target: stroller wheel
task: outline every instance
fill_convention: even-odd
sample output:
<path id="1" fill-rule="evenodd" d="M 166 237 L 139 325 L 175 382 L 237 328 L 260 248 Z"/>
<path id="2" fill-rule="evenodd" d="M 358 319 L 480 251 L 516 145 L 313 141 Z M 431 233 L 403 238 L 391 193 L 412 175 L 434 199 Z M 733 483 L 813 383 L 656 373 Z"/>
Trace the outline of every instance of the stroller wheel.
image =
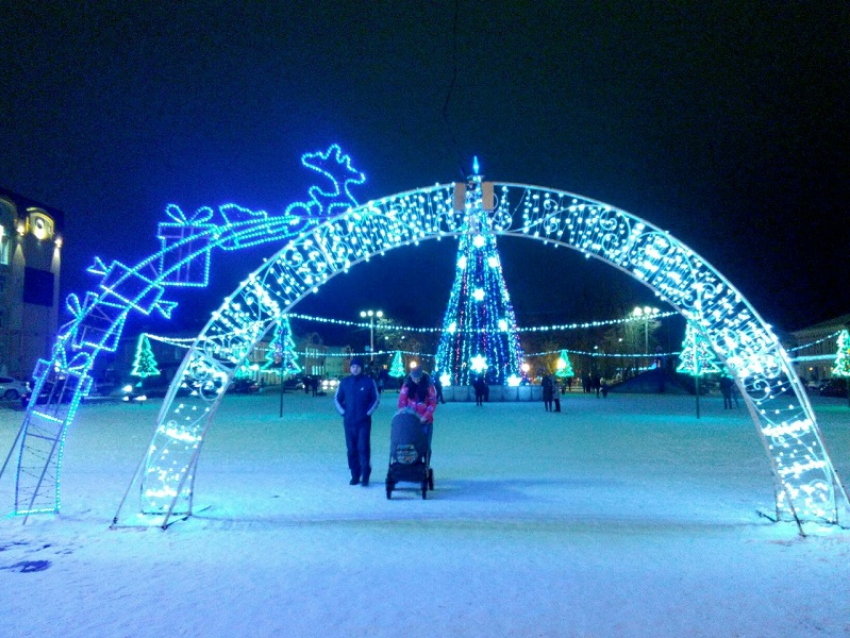
<path id="1" fill-rule="evenodd" d="M 428 483 L 429 489 L 433 491 L 434 487 L 434 478 L 433 469 L 429 468 L 428 473 Z"/>
<path id="2" fill-rule="evenodd" d="M 389 501 L 391 499 L 391 495 L 394 488 L 394 484 L 390 481 L 386 481 L 386 496 Z"/>
<path id="3" fill-rule="evenodd" d="M 422 499 L 424 500 L 427 498 L 428 484 L 427 480 L 426 480 L 422 482 L 421 493 L 422 491 Z"/>

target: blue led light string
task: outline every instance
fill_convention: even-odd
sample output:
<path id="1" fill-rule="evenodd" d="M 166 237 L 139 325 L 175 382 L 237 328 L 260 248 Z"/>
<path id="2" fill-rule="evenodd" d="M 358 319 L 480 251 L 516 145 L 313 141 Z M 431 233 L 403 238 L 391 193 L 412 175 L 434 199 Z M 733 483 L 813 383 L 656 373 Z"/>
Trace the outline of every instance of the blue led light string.
<path id="1" fill-rule="evenodd" d="M 557 354 L 563 352 L 578 355 L 603 358 L 635 358 L 670 357 L 679 356 L 681 351 L 642 353 L 630 353 L 626 354 L 566 349 L 559 349 L 538 352 L 524 353 L 522 357 L 527 358 Z M 142 333 L 150 339 L 189 350 L 195 342 L 197 338 L 173 338 L 147 333 Z M 415 351 L 397 350 L 377 350 L 371 353 L 376 356 L 392 355 L 398 352 L 407 355 L 422 357 L 436 357 L 436 354 Z M 345 351 L 347 352 L 334 352 L 320 353 L 324 357 L 349 358 L 354 356 L 369 357 L 371 352 Z M 261 345 L 257 345 L 254 349 L 264 352 L 269 351 Z M 293 350 L 294 354 L 303 356 L 308 352 Z M 829 356 L 834 359 L 834 354 Z"/>
<path id="2" fill-rule="evenodd" d="M 812 342 L 787 349 L 787 352 L 795 352 L 809 348 L 820 344 L 827 341 L 835 338 L 840 335 L 842 331 L 838 329 L 838 331 Z"/>
<path id="3" fill-rule="evenodd" d="M 456 272 L 443 322 L 443 328 L 437 351 L 436 367 L 444 385 L 466 385 L 471 383 L 474 375 L 484 375 L 492 384 L 505 384 L 519 380 L 519 368 L 522 352 L 517 333 L 516 320 L 503 275 L 494 232 L 495 226 L 485 210 L 480 176 L 476 175 L 465 188 L 464 224 L 456 259 Z"/>
<path id="4" fill-rule="evenodd" d="M 638 322 L 643 323 L 643 318 L 628 317 L 626 318 L 567 324 L 555 324 L 548 326 L 516 326 L 516 332 L 541 332 L 564 331 L 583 329 L 587 329 Z M 371 325 L 367 322 L 361 322 L 322 317 L 289 312 L 285 315 L 291 319 L 297 319 L 363 329 L 368 329 Z M 425 333 L 434 332 L 443 332 L 444 327 L 426 327 L 406 326 L 386 323 L 381 326 L 388 330 Z M 653 315 L 653 321 L 669 317 L 680 316 L 679 312 L 660 312 Z M 486 331 L 486 328 L 467 329 L 461 330 L 456 328 L 456 332 L 468 332 L 473 333 Z"/>
<path id="5" fill-rule="evenodd" d="M 33 374 L 33 397 L 48 396 L 45 404 L 30 401 L 15 443 L 18 447 L 15 499 L 15 514 L 27 514 L 59 511 L 61 465 L 66 430 L 74 418 L 80 402 L 89 392 L 92 381 L 89 372 L 100 351 L 115 351 L 130 311 L 146 315 L 156 312 L 168 320 L 178 303 L 164 299 L 165 287 L 202 287 L 208 285 L 211 249 L 235 250 L 273 241 L 278 242 L 321 222 L 324 216 L 358 204 L 349 193 L 349 186 L 363 182 L 363 175 L 352 170 L 348 159 L 335 144 L 325 153 L 307 154 L 301 158 L 304 165 L 317 171 L 334 183 L 331 189 L 310 188 L 310 201 L 300 206 L 292 205 L 281 215 L 270 215 L 263 211 L 252 211 L 232 203 L 218 207 L 221 223 L 210 223 L 217 212 L 209 207 L 201 207 L 190 217 L 174 204 L 165 207 L 170 221 L 159 223 L 158 233 L 163 248 L 131 268 L 116 260 L 107 264 L 97 257 L 87 271 L 101 278 L 97 290 L 86 293 L 82 300 L 75 294 L 68 295 L 66 306 L 74 318 L 61 327 L 50 360 L 39 360 Z M 14 445 L 0 471 L 2 477 L 15 450 Z M 340 172 L 344 175 L 341 188 L 335 177 Z"/>

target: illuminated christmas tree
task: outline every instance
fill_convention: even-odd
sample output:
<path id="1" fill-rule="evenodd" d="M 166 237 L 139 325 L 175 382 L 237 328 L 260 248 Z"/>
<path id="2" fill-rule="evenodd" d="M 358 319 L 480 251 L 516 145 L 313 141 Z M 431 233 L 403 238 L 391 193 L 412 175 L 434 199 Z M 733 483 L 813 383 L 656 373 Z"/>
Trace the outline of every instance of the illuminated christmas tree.
<path id="1" fill-rule="evenodd" d="M 160 371 L 157 366 L 157 362 L 153 353 L 147 334 L 142 333 L 139 338 L 132 371 L 130 375 L 142 378 L 159 375 Z"/>
<path id="2" fill-rule="evenodd" d="M 850 333 L 846 329 L 841 331 L 838 337 L 838 348 L 832 371 L 832 376 L 837 377 L 845 377 L 850 378 Z"/>
<path id="3" fill-rule="evenodd" d="M 563 379 L 576 376 L 575 374 L 566 350 L 561 350 L 557 364 L 556 377 Z"/>
<path id="4" fill-rule="evenodd" d="M 404 377 L 405 373 L 404 362 L 400 351 L 397 351 L 392 362 L 389 373 L 389 376 L 400 379 Z"/>
<path id="5" fill-rule="evenodd" d="M 679 354 L 681 362 L 676 370 L 694 377 L 695 385 L 694 392 L 696 399 L 696 416 L 700 419 L 700 377 L 708 373 L 721 372 L 721 368 L 717 365 L 717 358 L 707 340 L 690 322 L 687 326 L 682 352 Z"/>
<path id="6" fill-rule="evenodd" d="M 836 358 L 833 364 L 832 377 L 844 377 L 847 385 L 848 404 L 850 405 L 850 332 L 845 329 L 840 332 L 838 339 L 838 349 Z"/>
<path id="7" fill-rule="evenodd" d="M 679 355 L 681 362 L 676 371 L 696 377 L 704 376 L 704 374 L 720 372 L 721 368 L 717 364 L 717 358 L 705 337 L 689 323 L 688 323 L 682 351 Z"/>
<path id="8" fill-rule="evenodd" d="M 466 186 L 465 193 L 456 191 L 456 207 L 465 206 L 465 232 L 460 238 L 455 277 L 443 323 L 443 330 L 437 352 L 435 368 L 440 371 L 440 379 L 443 385 L 469 385 L 477 374 L 485 374 L 490 384 L 506 384 L 519 379 L 519 366 L 522 355 L 518 337 L 515 315 L 504 279 L 495 235 L 491 228 L 494 211 L 492 192 L 488 196 L 484 194 L 489 185 L 482 182 L 475 161 L 475 175 Z"/>
<path id="9" fill-rule="evenodd" d="M 297 362 L 297 356 L 291 328 L 287 317 L 281 317 L 278 322 L 278 326 L 274 336 L 268 347 L 268 351 L 265 358 L 266 362 L 262 368 L 263 370 L 276 371 L 284 376 L 297 374 L 301 369 Z"/>

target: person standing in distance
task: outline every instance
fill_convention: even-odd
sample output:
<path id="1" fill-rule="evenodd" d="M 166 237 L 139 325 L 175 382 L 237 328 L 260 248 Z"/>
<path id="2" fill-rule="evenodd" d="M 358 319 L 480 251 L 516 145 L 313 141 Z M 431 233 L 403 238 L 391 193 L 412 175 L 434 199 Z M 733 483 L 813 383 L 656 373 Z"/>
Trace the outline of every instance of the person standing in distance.
<path id="1" fill-rule="evenodd" d="M 350 485 L 368 486 L 371 472 L 370 457 L 371 416 L 375 411 L 380 403 L 378 390 L 375 381 L 369 376 L 363 374 L 363 360 L 355 356 L 350 361 L 350 375 L 341 381 L 335 394 L 334 401 L 337 410 L 343 416 L 348 462 L 351 475 Z"/>

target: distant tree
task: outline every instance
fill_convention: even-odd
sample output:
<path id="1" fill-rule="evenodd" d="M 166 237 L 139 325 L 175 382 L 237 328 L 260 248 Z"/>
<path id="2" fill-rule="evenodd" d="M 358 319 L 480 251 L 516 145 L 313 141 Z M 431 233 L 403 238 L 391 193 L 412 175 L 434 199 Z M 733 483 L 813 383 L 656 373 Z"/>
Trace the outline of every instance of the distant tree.
<path id="1" fill-rule="evenodd" d="M 692 324 L 688 324 L 683 344 L 682 351 L 679 356 L 681 362 L 676 371 L 696 377 L 721 371 L 716 356 L 709 343 Z"/>
<path id="2" fill-rule="evenodd" d="M 717 358 L 709 343 L 690 322 L 687 326 L 682 351 L 679 355 L 681 362 L 676 371 L 693 376 L 695 380 L 696 416 L 700 418 L 700 406 L 699 402 L 700 392 L 699 378 L 706 374 L 721 372 L 721 368 L 718 364 Z"/>
<path id="3" fill-rule="evenodd" d="M 142 333 L 139 338 L 132 371 L 130 375 L 142 378 L 159 375 L 160 371 L 157 366 L 157 362 L 153 353 L 151 345 L 147 334 Z"/>
<path id="4" fill-rule="evenodd" d="M 393 361 L 390 368 L 389 375 L 392 377 L 402 379 L 405 375 L 404 362 L 400 351 L 396 351 Z"/>
<path id="5" fill-rule="evenodd" d="M 266 363 L 262 366 L 263 370 L 282 372 L 283 376 L 296 374 L 302 370 L 297 363 L 297 357 L 294 340 L 288 318 L 281 317 L 272 340 L 269 344 L 266 356 Z"/>
<path id="6" fill-rule="evenodd" d="M 846 329 L 841 331 L 838 338 L 838 348 L 836 358 L 833 365 L 832 377 L 844 377 L 847 385 L 848 405 L 850 405 L 850 333 Z"/>
<path id="7" fill-rule="evenodd" d="M 567 351 L 565 350 L 561 350 L 557 364 L 556 377 L 563 379 L 575 376 Z"/>
<path id="8" fill-rule="evenodd" d="M 833 364 L 832 376 L 850 378 L 850 333 L 846 329 L 841 331 L 838 337 L 838 347 L 835 360 Z"/>

